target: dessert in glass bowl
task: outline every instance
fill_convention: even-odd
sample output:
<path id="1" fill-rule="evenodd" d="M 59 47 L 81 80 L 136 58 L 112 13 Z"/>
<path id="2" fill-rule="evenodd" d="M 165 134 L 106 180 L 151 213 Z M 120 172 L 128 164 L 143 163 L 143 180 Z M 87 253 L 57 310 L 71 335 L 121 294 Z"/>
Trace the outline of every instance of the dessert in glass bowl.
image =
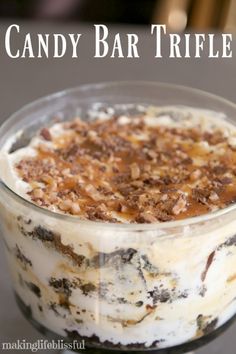
<path id="1" fill-rule="evenodd" d="M 41 332 L 61 337 L 68 341 L 84 339 L 88 350 L 93 352 L 149 352 L 158 353 L 184 352 L 206 342 L 223 330 L 236 313 L 236 240 L 235 236 L 236 222 L 236 126 L 234 120 L 236 107 L 223 99 L 198 91 L 176 86 L 150 83 L 128 82 L 83 86 L 44 98 L 22 109 L 3 125 L 0 131 L 1 148 L 0 155 L 0 209 L 2 233 L 17 302 L 25 315 Z"/>

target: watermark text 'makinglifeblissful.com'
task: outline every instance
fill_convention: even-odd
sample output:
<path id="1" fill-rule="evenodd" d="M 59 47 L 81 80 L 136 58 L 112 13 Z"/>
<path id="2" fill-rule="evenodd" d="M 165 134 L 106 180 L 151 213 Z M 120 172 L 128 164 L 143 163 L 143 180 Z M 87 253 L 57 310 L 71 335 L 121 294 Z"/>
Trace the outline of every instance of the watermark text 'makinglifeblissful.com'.
<path id="1" fill-rule="evenodd" d="M 1 345 L 1 349 L 4 350 L 28 350 L 32 352 L 36 352 L 39 350 L 85 350 L 85 341 L 83 340 L 80 341 L 74 340 L 72 342 L 68 343 L 61 339 L 62 340 L 50 340 L 52 341 L 41 339 L 33 342 L 29 342 L 24 339 L 18 339 L 17 341 L 13 342 L 2 342 Z"/>

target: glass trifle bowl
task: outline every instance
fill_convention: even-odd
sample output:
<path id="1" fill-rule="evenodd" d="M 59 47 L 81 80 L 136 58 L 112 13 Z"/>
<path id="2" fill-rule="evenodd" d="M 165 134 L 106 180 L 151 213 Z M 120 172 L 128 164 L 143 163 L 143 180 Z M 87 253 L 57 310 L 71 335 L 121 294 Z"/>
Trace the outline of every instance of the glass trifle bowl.
<path id="1" fill-rule="evenodd" d="M 167 219 L 163 222 L 146 219 L 132 223 L 98 220 L 85 220 L 73 215 L 58 212 L 37 204 L 21 195 L 22 181 L 13 179 L 11 157 L 25 147 L 35 133 L 44 127 L 79 117 L 86 122 L 101 116 L 105 121 L 110 115 L 122 118 L 120 129 L 125 129 L 124 118 L 141 117 L 147 107 L 159 107 L 157 117 L 169 117 L 181 125 L 182 114 L 175 114 L 177 109 L 185 111 L 185 118 L 191 115 L 186 107 L 193 107 L 219 115 L 220 125 L 226 126 L 228 131 L 235 126 L 236 106 L 221 98 L 200 91 L 173 85 L 139 82 L 122 82 L 88 85 L 64 91 L 39 100 L 25 107 L 13 115 L 0 129 L 0 145 L 2 150 L 0 160 L 1 178 L 0 209 L 2 233 L 13 286 L 17 302 L 24 315 L 40 332 L 54 338 L 61 338 L 67 343 L 84 340 L 87 351 L 93 353 L 123 352 L 184 353 L 206 343 L 224 330 L 232 321 L 236 312 L 236 231 L 236 211 L 233 186 L 231 190 L 231 203 L 223 208 L 197 214 L 192 213 L 181 219 Z M 221 184 L 227 184 L 227 175 Z M 230 196 L 228 191 L 223 197 Z M 202 194 L 199 199 L 203 204 Z"/>

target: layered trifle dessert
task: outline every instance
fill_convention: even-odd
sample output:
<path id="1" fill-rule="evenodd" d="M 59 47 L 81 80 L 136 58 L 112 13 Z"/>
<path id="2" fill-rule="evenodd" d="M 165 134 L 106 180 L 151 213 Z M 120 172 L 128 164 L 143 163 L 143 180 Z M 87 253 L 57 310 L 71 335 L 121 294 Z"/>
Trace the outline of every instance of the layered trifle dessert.
<path id="1" fill-rule="evenodd" d="M 9 200 L 8 191 L 3 190 L 0 200 L 3 231 L 7 255 L 18 300 L 28 312 L 34 321 L 47 330 L 67 338 L 85 338 L 87 345 L 125 350 L 130 349 L 142 350 L 167 348 L 195 340 L 210 333 L 221 326 L 236 313 L 236 221 L 234 212 L 223 212 L 232 208 L 236 200 L 236 127 L 220 113 L 183 106 L 157 106 L 139 106 L 133 114 L 116 113 L 111 106 L 102 113 L 94 113 L 86 120 L 74 117 L 65 122 L 55 120 L 49 125 L 43 125 L 25 144 L 20 144 L 23 132 L 19 131 L 7 139 L 0 153 L 0 173 L 3 183 L 16 195 Z"/>

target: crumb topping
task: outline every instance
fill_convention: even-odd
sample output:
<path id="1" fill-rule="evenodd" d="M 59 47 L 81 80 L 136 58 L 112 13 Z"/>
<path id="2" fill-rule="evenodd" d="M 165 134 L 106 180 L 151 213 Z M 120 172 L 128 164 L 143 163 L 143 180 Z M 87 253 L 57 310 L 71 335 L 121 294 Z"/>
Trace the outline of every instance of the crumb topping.
<path id="1" fill-rule="evenodd" d="M 200 124 L 188 125 L 166 125 L 158 124 L 158 118 L 154 118 L 157 124 L 149 124 L 144 113 L 130 118 L 122 116 L 114 116 L 109 119 L 97 119 L 85 122 L 78 118 L 70 122 L 60 123 L 60 133 L 55 134 L 52 128 L 44 128 L 38 133 L 39 143 L 34 146 L 37 155 L 21 159 L 15 166 L 18 175 L 22 180 L 30 185 L 29 198 L 38 205 L 54 211 L 75 215 L 85 219 L 108 222 L 148 223 L 163 222 L 201 215 L 224 207 L 236 201 L 236 150 L 235 137 L 231 136 L 218 126 L 213 127 L 209 130 Z"/>

